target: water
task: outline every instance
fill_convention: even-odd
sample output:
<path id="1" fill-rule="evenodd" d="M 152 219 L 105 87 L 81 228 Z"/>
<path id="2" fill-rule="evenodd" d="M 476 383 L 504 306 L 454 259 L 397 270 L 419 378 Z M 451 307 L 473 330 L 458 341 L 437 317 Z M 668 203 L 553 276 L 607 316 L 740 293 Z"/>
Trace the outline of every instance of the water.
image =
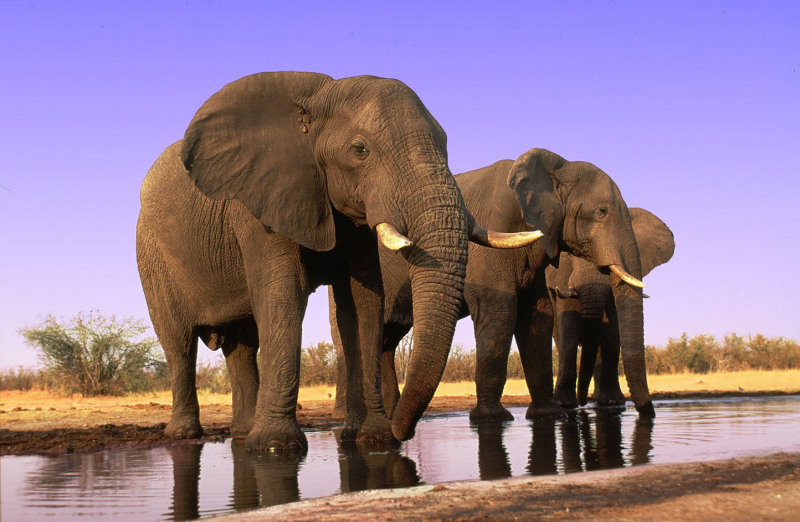
<path id="1" fill-rule="evenodd" d="M 471 425 L 465 413 L 434 416 L 419 422 L 416 437 L 395 451 L 372 451 L 341 447 L 332 432 L 307 432 L 310 450 L 301 462 L 251 456 L 239 442 L 176 445 L 150 449 L 114 450 L 49 457 L 0 457 L 0 520 L 53 517 L 63 521 L 89 515 L 120 520 L 163 519 L 190 519 L 358 490 L 403 487 L 459 480 L 489 480 L 514 476 L 559 474 L 644 464 L 708 460 L 780 451 L 800 451 L 800 396 L 779 398 L 656 401 L 657 417 L 653 422 L 639 421 L 632 408 L 620 413 L 583 409 L 563 419 L 524 421 L 525 408 L 511 408 L 516 420 L 503 424 Z"/>

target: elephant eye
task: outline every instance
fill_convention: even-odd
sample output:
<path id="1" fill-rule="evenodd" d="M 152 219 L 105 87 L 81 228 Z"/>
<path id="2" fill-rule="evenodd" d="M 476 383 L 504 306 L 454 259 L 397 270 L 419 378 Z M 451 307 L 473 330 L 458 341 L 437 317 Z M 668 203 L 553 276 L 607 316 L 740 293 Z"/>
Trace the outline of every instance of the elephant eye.
<path id="1" fill-rule="evenodd" d="M 352 149 L 357 156 L 362 159 L 366 158 L 370 154 L 365 142 L 359 140 L 352 143 Z"/>
<path id="2" fill-rule="evenodd" d="M 604 219 L 608 214 L 608 207 L 604 206 L 602 206 L 598 208 L 597 214 L 599 219 Z"/>

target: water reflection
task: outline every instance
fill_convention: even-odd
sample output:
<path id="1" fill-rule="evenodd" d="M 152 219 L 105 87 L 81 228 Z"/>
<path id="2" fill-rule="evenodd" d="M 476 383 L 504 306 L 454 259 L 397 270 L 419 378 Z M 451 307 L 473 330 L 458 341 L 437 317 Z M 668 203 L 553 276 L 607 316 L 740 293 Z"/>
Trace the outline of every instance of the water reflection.
<path id="1" fill-rule="evenodd" d="M 173 471 L 173 482 L 172 503 L 168 515 L 175 520 L 190 520 L 199 518 L 199 484 L 201 455 L 204 445 L 196 444 L 168 446 L 167 451 L 172 459 Z"/>
<path id="2" fill-rule="evenodd" d="M 527 464 L 525 470 L 528 475 L 543 475 L 625 467 L 626 459 L 623 451 L 626 447 L 623 437 L 622 418 L 619 411 L 599 410 L 595 413 L 579 410 L 564 417 L 547 417 L 535 419 L 530 422 L 531 438 Z M 472 430 L 478 434 L 478 465 L 480 480 L 488 480 L 512 477 L 511 462 L 503 438 L 507 423 L 483 422 L 471 425 Z M 628 461 L 632 464 L 644 464 L 650 461 L 653 421 L 637 419 L 634 428 Z"/>
<path id="3" fill-rule="evenodd" d="M 233 486 L 229 506 L 236 510 L 270 506 L 297 501 L 300 497 L 298 478 L 299 469 L 304 459 L 286 458 L 280 456 L 264 455 L 256 455 L 247 451 L 244 442 L 239 440 L 233 440 L 230 445 L 233 457 Z"/>
<path id="4" fill-rule="evenodd" d="M 478 433 L 478 467 L 481 480 L 488 480 L 511 477 L 511 467 L 508 453 L 503 441 L 503 432 L 506 427 L 506 423 L 500 422 L 483 422 L 472 425 L 472 429 Z"/>
<path id="5" fill-rule="evenodd" d="M 272 506 L 300 500 L 299 474 L 305 459 L 290 459 L 269 455 L 258 455 L 248 452 L 243 441 L 234 440 L 230 442 L 233 467 L 232 489 L 228 499 L 227 507 L 235 511 Z M 340 492 L 346 492 L 375 489 L 407 487 L 419 485 L 421 481 L 414 461 L 402 455 L 394 448 L 378 451 L 337 441 L 340 484 Z M 173 471 L 172 505 L 165 516 L 177 520 L 197 519 L 200 515 L 199 481 L 201 474 L 201 456 L 203 445 L 172 445 L 167 450 L 172 459 Z"/>
<path id="6" fill-rule="evenodd" d="M 581 409 L 565 417 L 524 420 L 524 408 L 512 409 L 518 421 L 471 424 L 466 413 L 425 418 L 417 427 L 417 436 L 397 449 L 374 450 L 341 443 L 332 432 L 309 432 L 310 451 L 301 461 L 249 454 L 241 442 L 199 444 L 185 443 L 150 449 L 122 449 L 48 457 L 2 457 L 2 517 L 8 519 L 39 518 L 57 513 L 60 520 L 94 516 L 121 519 L 169 518 L 185 520 L 345 492 L 474 479 L 490 480 L 515 476 L 579 472 L 649 463 L 715 459 L 771 451 L 800 451 L 796 433 L 800 426 L 800 397 L 773 399 L 722 401 L 671 401 L 658 404 L 659 417 L 654 420 L 639 420 L 634 412 Z"/>
<path id="7" fill-rule="evenodd" d="M 380 489 L 418 486 L 421 482 L 416 467 L 416 463 L 411 459 L 400 454 L 397 449 L 373 450 L 351 444 L 345 444 L 339 443 L 339 457 L 341 492 L 351 492 L 372 489 Z"/>

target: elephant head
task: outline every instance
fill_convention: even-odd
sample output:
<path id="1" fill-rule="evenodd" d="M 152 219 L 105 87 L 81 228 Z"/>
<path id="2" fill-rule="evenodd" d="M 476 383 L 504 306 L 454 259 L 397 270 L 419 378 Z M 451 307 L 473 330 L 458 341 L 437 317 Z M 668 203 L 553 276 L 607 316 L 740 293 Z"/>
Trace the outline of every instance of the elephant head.
<path id="1" fill-rule="evenodd" d="M 568 254 L 559 256 L 559 270 L 548 270 L 548 287 L 552 288 L 560 298 L 578 298 L 582 316 L 589 319 L 602 318 L 608 298 L 611 298 L 609 283 L 609 275 L 602 272 L 594 264 L 583 258 Z M 666 224 L 653 214 L 644 209 L 632 207 L 629 208 L 634 234 L 639 250 L 643 277 L 650 273 L 654 268 L 669 261 L 673 255 L 675 246 L 673 234 Z"/>
<path id="2" fill-rule="evenodd" d="M 401 251 L 408 260 L 413 292 L 416 347 L 410 367 L 427 369 L 413 373 L 401 397 L 391 430 L 402 441 L 412 436 L 414 427 L 433 395 L 444 370 L 463 291 L 469 234 L 486 243 L 497 237 L 477 226 L 465 207 L 458 188 L 447 166 L 446 134 L 412 90 L 397 80 L 363 76 L 336 80 L 317 73 L 282 72 L 248 75 L 222 88 L 200 108 L 186 132 L 181 156 L 191 178 L 202 192 L 212 198 L 240 201 L 268 230 L 284 236 L 309 249 L 325 251 L 334 248 L 339 233 L 333 216 L 346 217 L 335 221 L 370 226 L 387 247 Z"/>
<path id="3" fill-rule="evenodd" d="M 592 164 L 584 162 L 571 162 L 547 150 L 533 149 L 520 156 L 509 173 L 508 184 L 515 191 L 526 223 L 544 232 L 543 245 L 549 257 L 555 261 L 560 250 L 588 260 L 606 273 L 611 272 L 611 287 L 619 315 L 623 362 L 632 398 L 641 416 L 655 416 L 648 388 L 645 369 L 642 298 L 642 261 L 634 234 L 630 212 L 617 186 L 607 174 Z"/>

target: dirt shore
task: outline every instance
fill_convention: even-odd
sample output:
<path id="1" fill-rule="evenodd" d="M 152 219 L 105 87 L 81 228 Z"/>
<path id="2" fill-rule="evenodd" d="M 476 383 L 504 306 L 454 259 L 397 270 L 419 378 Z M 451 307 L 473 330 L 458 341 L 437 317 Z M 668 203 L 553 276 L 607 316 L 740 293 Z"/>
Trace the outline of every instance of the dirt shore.
<path id="1" fill-rule="evenodd" d="M 664 520 L 796 520 L 800 509 L 800 453 L 783 453 L 713 462 L 670 465 L 654 465 L 549 477 L 528 477 L 486 482 L 464 482 L 397 490 L 352 493 L 228 516 L 235 520 L 278 519 L 308 520 L 342 518 L 358 520 L 375 519 L 437 519 L 460 520 L 487 519 L 549 519 L 638 520 L 648 518 Z M 4 395 L 0 404 L 0 455 L 53 454 L 117 447 L 137 447 L 177 444 L 163 436 L 163 428 L 170 415 L 170 405 L 146 400 L 125 404 L 84 404 L 48 406 L 46 397 L 25 407 L 15 406 L 14 398 Z M 200 410 L 207 441 L 224 440 L 230 433 L 231 404 L 204 404 Z M 297 414 L 303 428 L 325 429 L 340 425 L 332 416 L 332 400 L 305 401 Z M 436 397 L 428 409 L 429 413 L 467 410 L 474 405 L 475 397 Z M 529 399 L 524 396 L 510 396 L 502 401 L 508 406 L 525 406 Z M 684 394 L 669 394 L 668 398 L 689 397 Z"/>

